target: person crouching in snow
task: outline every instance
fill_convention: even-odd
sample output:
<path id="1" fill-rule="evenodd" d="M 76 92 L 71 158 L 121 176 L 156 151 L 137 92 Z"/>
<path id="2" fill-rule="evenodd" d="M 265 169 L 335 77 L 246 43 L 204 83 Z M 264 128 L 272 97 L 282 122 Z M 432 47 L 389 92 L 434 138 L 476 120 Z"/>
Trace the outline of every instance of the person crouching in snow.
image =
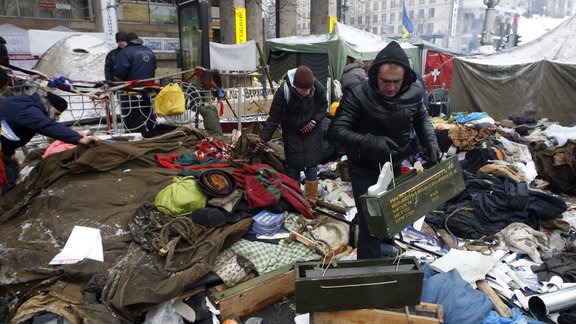
<path id="1" fill-rule="evenodd" d="M 54 114 L 62 113 L 68 106 L 66 100 L 55 94 L 49 92 L 41 97 L 37 92 L 31 95 L 20 95 L 8 97 L 0 100 L 0 118 L 2 131 L 0 139 L 2 160 L 0 162 L 0 193 L 4 194 L 15 186 L 19 170 L 19 164 L 15 154 L 17 149 L 26 145 L 38 133 L 71 144 L 93 145 L 98 143 L 98 138 L 91 136 L 84 137 L 70 128 L 59 123 L 50 117 L 50 106 L 55 109 Z"/>
<path id="2" fill-rule="evenodd" d="M 280 86 L 275 93 L 267 120 L 261 133 L 259 141 L 254 148 L 252 152 L 257 153 L 263 150 L 279 125 L 281 125 L 287 169 L 287 175 L 300 183 L 300 172 L 304 171 L 306 181 L 305 186 L 306 195 L 311 204 L 315 206 L 317 198 L 318 183 L 317 176 L 317 166 L 322 158 L 323 133 L 320 125 L 325 117 L 328 106 L 325 87 L 315 78 L 311 69 L 303 64 L 296 68 L 288 71 L 285 80 L 284 86 Z"/>

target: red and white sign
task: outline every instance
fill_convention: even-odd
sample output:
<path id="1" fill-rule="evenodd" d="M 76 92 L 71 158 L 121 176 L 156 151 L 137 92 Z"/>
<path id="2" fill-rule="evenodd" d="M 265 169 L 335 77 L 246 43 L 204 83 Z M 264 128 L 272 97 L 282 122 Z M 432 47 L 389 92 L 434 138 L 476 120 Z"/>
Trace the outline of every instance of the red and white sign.
<path id="1" fill-rule="evenodd" d="M 451 88 L 452 74 L 452 62 L 453 56 L 448 54 L 440 53 L 428 50 L 426 56 L 426 60 L 424 74 L 427 92 L 437 88 L 444 88 L 449 89 Z"/>
<path id="2" fill-rule="evenodd" d="M 39 2 L 38 4 L 39 8 L 44 9 L 56 9 L 56 3 L 46 2 Z"/>
<path id="3" fill-rule="evenodd" d="M 69 10 L 71 9 L 71 5 L 69 4 L 64 4 L 48 2 L 39 2 L 38 4 L 39 8 L 44 9 L 60 9 Z"/>

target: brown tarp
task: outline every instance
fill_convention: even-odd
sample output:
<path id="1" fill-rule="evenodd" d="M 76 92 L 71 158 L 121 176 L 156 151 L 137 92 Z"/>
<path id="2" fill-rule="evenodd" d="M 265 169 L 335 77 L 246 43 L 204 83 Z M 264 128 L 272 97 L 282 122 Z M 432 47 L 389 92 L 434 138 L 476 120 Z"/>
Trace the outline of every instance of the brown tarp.
<path id="1" fill-rule="evenodd" d="M 161 268 L 162 261 L 159 256 L 145 251 L 133 240 L 127 223 L 137 209 L 147 203 L 152 203 L 157 193 L 171 182 L 180 170 L 159 167 L 154 154 L 180 154 L 193 152 L 197 142 L 205 137 L 205 133 L 194 129 L 180 128 L 175 132 L 158 138 L 135 142 L 123 143 L 104 142 L 94 147 L 81 147 L 54 155 L 38 162 L 25 181 L 0 199 L 0 301 L 10 301 L 11 316 L 15 315 L 16 307 L 39 293 L 52 291 L 54 285 L 80 284 L 85 294 L 94 293 L 94 300 L 71 306 L 71 310 L 85 321 L 107 322 L 105 308 L 118 314 L 117 320 L 132 321 L 140 310 L 179 295 L 210 270 L 216 256 L 223 247 L 235 241 L 250 228 L 251 219 L 216 229 L 208 229 L 206 239 L 214 243 L 208 257 L 185 270 L 170 274 Z M 104 262 L 85 260 L 73 265 L 52 266 L 47 263 L 61 251 L 75 225 L 100 229 L 103 241 Z M 0 321 L 6 320 L 6 314 L 0 314 Z M 207 252 L 199 248 L 195 254 Z M 34 314 L 34 310 L 27 309 L 28 314 Z"/>

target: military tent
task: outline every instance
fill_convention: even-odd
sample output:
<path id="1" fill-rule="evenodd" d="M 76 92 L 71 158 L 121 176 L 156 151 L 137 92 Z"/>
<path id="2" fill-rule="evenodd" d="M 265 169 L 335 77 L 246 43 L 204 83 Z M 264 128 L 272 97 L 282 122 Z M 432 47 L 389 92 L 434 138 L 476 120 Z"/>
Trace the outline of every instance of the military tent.
<path id="1" fill-rule="evenodd" d="M 573 36 L 576 32 L 576 16 L 572 16 L 550 32 L 524 45 L 498 53 L 482 56 L 458 57 L 453 60 L 453 72 L 451 105 L 453 111 L 484 111 L 496 119 L 501 119 L 513 114 L 519 116 L 531 117 L 539 119 L 545 117 L 569 126 L 576 122 L 576 40 Z"/>
<path id="2" fill-rule="evenodd" d="M 272 79 L 277 81 L 284 75 L 287 70 L 302 64 L 308 65 L 320 81 L 324 83 L 329 76 L 338 79 L 342 75 L 347 56 L 369 61 L 374 59 L 380 50 L 393 40 L 339 23 L 335 23 L 332 33 L 304 36 L 293 36 L 266 40 L 266 46 L 268 62 Z M 400 43 L 407 54 L 413 65 L 414 70 L 420 71 L 420 60 L 418 48 L 408 43 Z"/>

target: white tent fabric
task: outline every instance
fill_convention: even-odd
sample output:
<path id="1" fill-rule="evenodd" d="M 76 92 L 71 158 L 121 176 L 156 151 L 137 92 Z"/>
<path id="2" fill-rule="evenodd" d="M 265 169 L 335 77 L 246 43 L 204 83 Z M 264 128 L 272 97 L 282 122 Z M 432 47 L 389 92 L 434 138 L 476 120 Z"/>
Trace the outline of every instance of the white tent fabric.
<path id="1" fill-rule="evenodd" d="M 256 41 L 251 40 L 241 44 L 222 44 L 210 42 L 210 62 L 211 68 L 226 71 L 255 71 L 257 66 L 256 50 Z"/>
<path id="2" fill-rule="evenodd" d="M 576 14 L 548 33 L 526 44 L 512 48 L 512 49 L 484 56 L 470 56 L 466 58 L 459 58 L 463 60 L 480 64 L 503 65 L 532 63 L 536 61 L 545 60 L 561 63 L 566 63 L 571 64 L 576 63 L 576 27 Z"/>
<path id="3" fill-rule="evenodd" d="M 502 119 L 513 115 L 537 118 L 547 118 L 565 125 L 576 124 L 576 52 L 576 16 L 573 16 L 548 33 L 528 43 L 506 51 L 484 56 L 456 57 L 453 62 L 453 72 L 451 106 L 453 111 L 484 111 L 496 119 Z"/>
<path id="4" fill-rule="evenodd" d="M 34 68 L 44 73 L 50 77 L 55 77 L 64 76 L 72 80 L 91 81 L 99 81 L 104 80 L 104 70 L 105 58 L 107 54 L 113 47 L 100 38 L 89 35 L 74 34 L 61 40 L 48 49 Z"/>

